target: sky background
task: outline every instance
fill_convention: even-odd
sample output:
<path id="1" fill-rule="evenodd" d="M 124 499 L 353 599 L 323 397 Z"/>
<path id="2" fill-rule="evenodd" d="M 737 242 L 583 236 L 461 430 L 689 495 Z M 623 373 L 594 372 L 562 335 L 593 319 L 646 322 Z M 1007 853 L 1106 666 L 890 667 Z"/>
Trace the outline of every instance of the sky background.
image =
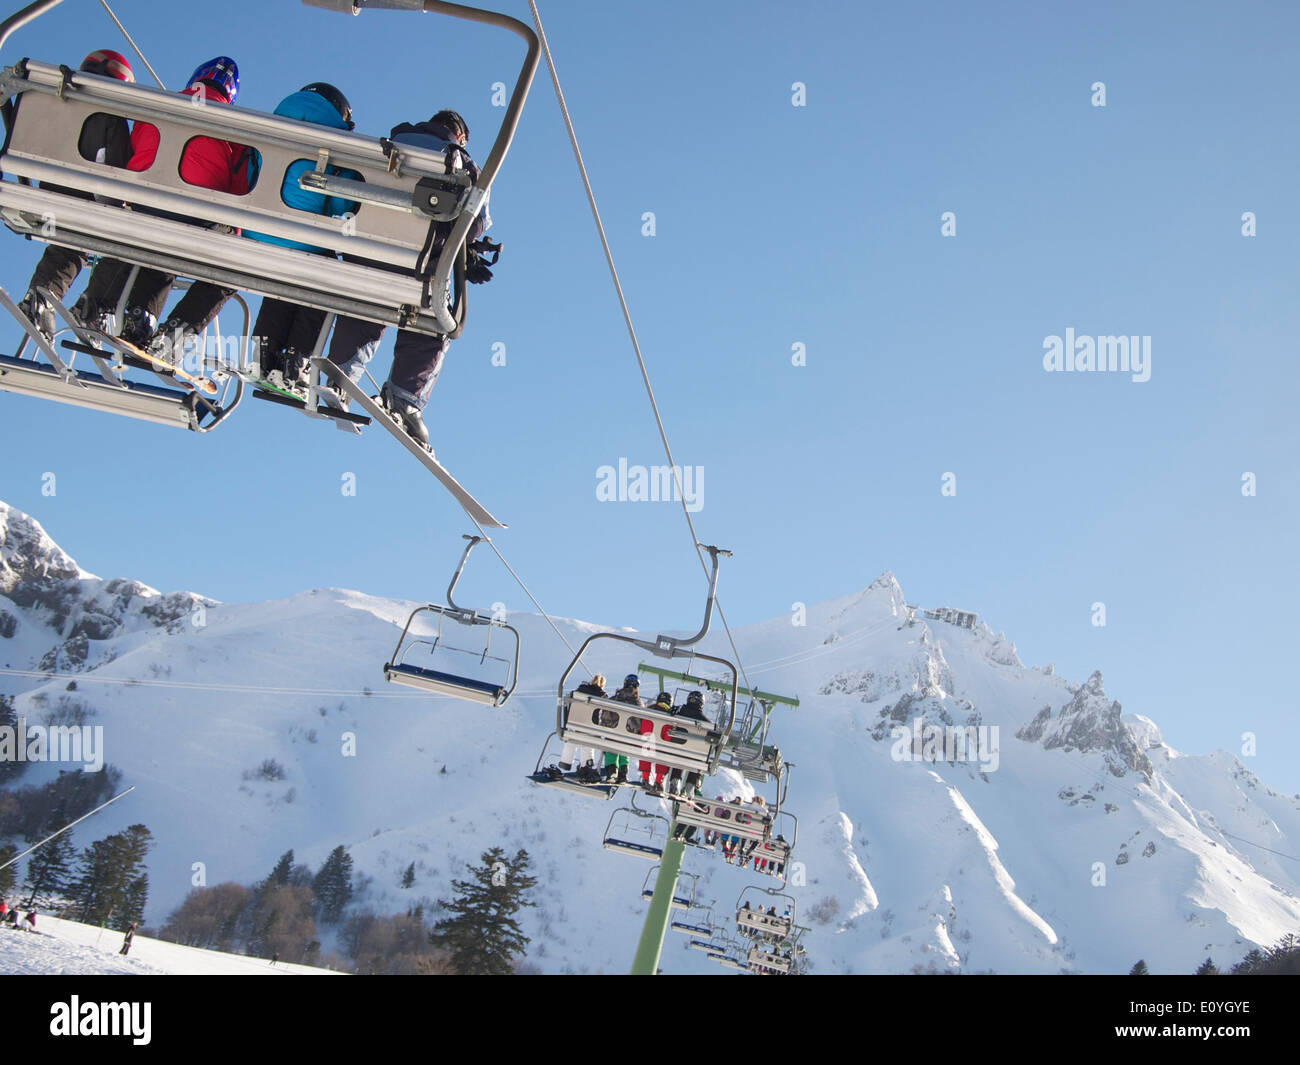
<path id="1" fill-rule="evenodd" d="M 1298 277 L 1297 8 L 1284 4 L 811 3 L 582 3 L 548 0 L 540 8 L 677 461 L 704 469 L 700 539 L 732 549 L 719 588 L 732 627 L 858 590 L 891 569 L 911 602 L 969 609 L 1017 643 L 1022 660 L 1080 681 L 1100 668 L 1110 697 L 1158 722 L 1171 745 L 1193 753 L 1258 743 L 1247 763 L 1274 787 L 1297 794 L 1296 594 Z M 648 630 L 695 630 L 707 587 L 677 503 L 597 501 L 598 467 L 663 463 L 663 453 L 544 65 L 492 196 L 493 237 L 506 242 L 494 283 L 472 289 L 468 327 L 451 352 L 425 415 L 439 459 L 510 527 L 495 540 L 550 613 Z M 227 425 L 204 437 L 4 393 L 0 398 L 0 498 L 34 515 L 87 570 L 235 601 L 268 599 L 323 585 L 439 601 L 471 525 L 431 476 L 380 430 L 358 437 L 249 398 Z M 436 16 L 374 10 L 354 19 L 285 0 L 198 5 L 122 0 L 113 6 L 170 89 L 178 89 L 201 60 L 227 53 L 241 65 L 240 106 L 267 111 L 308 81 L 331 80 L 350 97 L 359 131 L 377 135 L 451 105 L 469 120 L 472 155 L 484 161 L 503 112 L 492 105 L 494 82 L 512 84 L 524 47 L 509 34 Z M 94 47 L 127 48 L 97 2 L 71 0 L 13 36 L 0 58 L 75 63 Z M 1066 332 L 1151 336 L 1151 375 L 1045 373 L 1043 340 Z M 459 588 L 459 602 L 532 609 L 507 573 L 481 548 Z M 0 245 L 0 284 L 20 296 L 41 248 L 10 236 Z M 527 3 L 503 0 L 496 7 L 530 22 Z M 1244 211 L 1256 213 L 1257 236 L 1242 236 Z M 940 234 L 945 211 L 956 213 L 956 236 Z M 1094 82 L 1105 82 L 1106 107 L 1092 106 Z M 392 332 L 374 366 L 387 371 Z"/>

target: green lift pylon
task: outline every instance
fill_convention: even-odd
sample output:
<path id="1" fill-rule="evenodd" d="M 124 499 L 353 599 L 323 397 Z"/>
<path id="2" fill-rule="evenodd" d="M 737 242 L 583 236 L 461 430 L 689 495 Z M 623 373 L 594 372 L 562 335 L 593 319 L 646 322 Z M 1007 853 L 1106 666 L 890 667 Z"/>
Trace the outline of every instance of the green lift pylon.
<path id="1" fill-rule="evenodd" d="M 665 844 L 655 888 L 634 959 L 631 975 L 657 975 L 664 939 L 669 924 L 671 909 L 686 845 L 682 841 L 670 838 Z"/>

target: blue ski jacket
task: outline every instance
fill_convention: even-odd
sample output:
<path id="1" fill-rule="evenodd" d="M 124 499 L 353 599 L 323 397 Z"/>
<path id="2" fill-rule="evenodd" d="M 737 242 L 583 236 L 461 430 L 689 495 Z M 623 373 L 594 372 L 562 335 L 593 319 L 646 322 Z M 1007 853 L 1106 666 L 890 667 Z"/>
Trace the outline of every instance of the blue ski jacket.
<path id="1" fill-rule="evenodd" d="M 298 184 L 300 174 L 315 168 L 315 160 L 302 159 L 294 162 L 287 169 L 281 187 L 281 199 L 289 207 L 323 216 L 337 217 L 359 210 L 359 203 L 338 197 L 301 189 Z M 275 108 L 274 115 L 341 129 L 347 128 L 337 110 L 322 96 L 314 92 L 299 91 L 286 98 Z M 251 239 L 316 253 L 328 253 L 328 250 L 274 236 L 246 231 L 244 235 Z M 361 174 L 350 169 L 329 166 L 326 171 L 332 175 L 357 180 L 363 178 Z"/>

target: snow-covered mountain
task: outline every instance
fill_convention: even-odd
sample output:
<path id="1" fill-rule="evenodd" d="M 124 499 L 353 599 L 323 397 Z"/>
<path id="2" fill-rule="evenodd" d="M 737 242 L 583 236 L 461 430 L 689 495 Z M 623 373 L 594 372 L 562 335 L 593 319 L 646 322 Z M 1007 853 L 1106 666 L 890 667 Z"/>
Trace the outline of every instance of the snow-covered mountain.
<path id="1" fill-rule="evenodd" d="M 1271 791 L 1231 754 L 1186 755 L 1170 749 L 1147 717 L 1123 714 L 1095 673 L 1082 684 L 1020 663 L 1013 643 L 980 623 L 969 629 L 911 610 L 891 573 L 863 591 L 735 632 L 751 685 L 801 697 L 798 710 L 778 709 L 772 735 L 794 767 L 788 806 L 800 819 L 790 887 L 814 972 L 1126 972 L 1139 957 L 1155 972 L 1189 973 L 1209 954 L 1222 966 L 1300 927 L 1300 882 L 1288 854 L 1300 853 L 1300 800 Z M 36 724 L 76 680 L 76 696 L 103 728 L 104 756 L 137 791 L 78 831 L 78 845 L 139 821 L 152 830 L 149 920 L 158 925 L 201 877 L 209 884 L 260 879 L 287 848 L 314 867 L 339 843 L 347 845 L 365 884 L 360 903 L 384 913 L 449 894 L 449 882 L 490 846 L 529 850 L 539 882 L 524 921 L 532 964 L 547 972 L 627 971 L 645 910 L 639 892 L 651 865 L 600 848 L 606 823 L 618 806 L 544 789 L 526 780 L 555 721 L 555 684 L 571 656 L 540 616 L 511 614 L 523 643 L 519 689 L 505 708 L 491 709 L 387 686 L 380 671 L 413 604 L 324 588 L 267 603 L 229 604 L 86 574 L 30 518 L 0 503 L 0 690 L 17 693 L 16 708 Z M 689 849 L 685 865 L 723 920 L 747 884 L 776 884 Z M 667 972 L 719 971 L 671 932 L 661 964 Z M 613 678 L 637 667 L 634 648 L 588 663 Z M 714 793 L 753 788 L 732 773 L 708 783 Z M 560 621 L 574 647 L 596 626 Z M 36 764 L 21 783 L 40 783 L 59 767 Z M 703 649 L 726 657 L 725 641 L 710 637 Z M 414 861 L 416 884 L 401 889 L 401 873 Z"/>

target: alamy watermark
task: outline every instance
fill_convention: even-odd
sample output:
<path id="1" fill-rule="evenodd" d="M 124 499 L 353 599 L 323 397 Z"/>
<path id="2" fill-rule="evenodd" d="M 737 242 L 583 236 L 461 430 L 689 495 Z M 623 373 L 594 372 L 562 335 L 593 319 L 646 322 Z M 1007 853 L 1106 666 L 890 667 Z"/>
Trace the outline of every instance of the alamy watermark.
<path id="1" fill-rule="evenodd" d="M 655 466 L 629 465 L 626 458 L 619 458 L 617 466 L 603 465 L 596 469 L 596 499 L 601 502 L 615 501 L 622 502 L 650 501 L 655 502 L 684 502 L 688 512 L 695 513 L 703 508 L 703 486 L 704 472 L 702 466 Z"/>
<path id="2" fill-rule="evenodd" d="M 103 769 L 103 726 L 57 726 L 27 725 L 26 719 L 19 717 L 16 725 L 0 726 L 0 762 L 61 762 L 82 763 L 82 772 L 97 772 Z"/>
<path id="3" fill-rule="evenodd" d="M 896 725 L 891 728 L 891 737 L 894 741 L 890 754 L 894 761 L 917 761 L 935 763 L 978 762 L 984 772 L 996 772 L 1000 763 L 1000 746 L 999 727 L 995 725 L 940 726 L 926 723 L 919 717 L 915 717 L 910 726 Z"/>
<path id="4" fill-rule="evenodd" d="M 1072 327 L 1065 330 L 1065 336 L 1051 335 L 1044 338 L 1042 368 L 1048 372 L 1111 372 L 1130 373 L 1132 381 L 1141 383 L 1149 380 L 1151 373 L 1151 336 L 1104 336 L 1076 335 Z"/>

